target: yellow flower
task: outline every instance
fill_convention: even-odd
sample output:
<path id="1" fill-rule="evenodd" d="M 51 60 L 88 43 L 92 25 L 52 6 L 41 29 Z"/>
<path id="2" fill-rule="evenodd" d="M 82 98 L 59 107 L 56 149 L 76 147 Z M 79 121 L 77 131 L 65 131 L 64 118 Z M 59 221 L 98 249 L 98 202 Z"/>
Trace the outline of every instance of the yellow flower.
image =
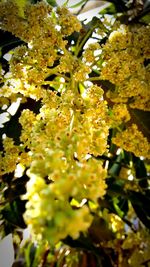
<path id="1" fill-rule="evenodd" d="M 119 146 L 127 151 L 133 152 L 137 157 L 143 156 L 147 158 L 150 158 L 150 146 L 146 137 L 143 136 L 142 132 L 140 132 L 135 124 L 133 124 L 125 130 L 121 132 L 118 132 L 114 138 L 112 138 L 113 143 Z"/>

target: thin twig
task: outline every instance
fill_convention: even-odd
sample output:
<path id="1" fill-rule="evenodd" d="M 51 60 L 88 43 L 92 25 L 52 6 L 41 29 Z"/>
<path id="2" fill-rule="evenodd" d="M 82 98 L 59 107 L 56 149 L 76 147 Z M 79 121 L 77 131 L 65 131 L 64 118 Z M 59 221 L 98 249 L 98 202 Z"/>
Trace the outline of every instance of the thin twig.
<path id="1" fill-rule="evenodd" d="M 76 16 L 80 14 L 85 6 L 88 2 L 90 0 L 86 0 L 76 14 L 75 13 Z"/>

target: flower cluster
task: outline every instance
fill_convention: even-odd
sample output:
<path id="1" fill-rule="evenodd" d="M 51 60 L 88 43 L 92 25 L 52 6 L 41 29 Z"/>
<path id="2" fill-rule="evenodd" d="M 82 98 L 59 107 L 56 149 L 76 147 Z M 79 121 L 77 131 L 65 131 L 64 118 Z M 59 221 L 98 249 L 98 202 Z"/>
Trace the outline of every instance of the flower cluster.
<path id="1" fill-rule="evenodd" d="M 140 231 L 136 232 L 130 232 L 125 240 L 122 245 L 123 250 L 129 250 L 129 248 L 132 252 L 129 257 L 129 259 L 128 261 L 131 267 L 138 266 L 136 267 L 140 267 L 141 266 L 143 262 L 149 262 L 149 255 L 150 249 L 149 232 L 145 229 L 140 229 Z"/>
<path id="2" fill-rule="evenodd" d="M 103 47 L 103 60 L 104 58 L 103 66 L 101 71 L 101 75 L 102 79 L 108 80 L 115 85 L 115 91 L 108 91 L 107 95 L 112 101 L 117 102 L 128 102 L 130 107 L 145 110 L 150 110 L 150 100 L 149 83 L 150 85 L 149 76 L 149 67 L 146 62 L 150 57 L 149 43 L 150 41 L 149 37 L 150 35 L 150 26 L 139 26 L 131 28 L 131 29 L 127 26 L 121 25 L 120 28 L 112 32 L 109 37 L 108 41 Z"/>
<path id="3" fill-rule="evenodd" d="M 31 175 L 30 183 L 29 181 L 27 188 L 28 193 L 27 194 L 28 202 L 26 207 L 27 209 L 25 215 L 26 222 L 30 225 L 33 235 L 35 235 L 35 239 L 38 240 L 44 239 L 49 241 L 53 245 L 59 241 L 59 240 L 64 239 L 68 234 L 74 238 L 78 237 L 80 231 L 85 231 L 90 225 L 93 217 L 89 213 L 88 207 L 84 206 L 79 209 L 73 209 L 69 203 L 67 198 L 62 198 L 60 192 L 52 189 L 51 186 L 46 184 L 42 178 L 35 176 Z"/>
<path id="4" fill-rule="evenodd" d="M 107 140 L 109 128 L 107 123 L 108 111 L 107 104 L 103 99 L 103 90 L 98 86 L 92 84 L 86 85 L 83 83 L 88 80 L 89 74 L 92 70 L 85 61 L 85 57 L 79 59 L 68 47 L 67 37 L 75 31 L 80 31 L 81 27 L 81 23 L 64 7 L 53 8 L 44 2 L 40 2 L 34 5 L 28 4 L 24 8 L 23 19 L 20 14 L 19 10 L 14 2 L 11 1 L 1 2 L 1 9 L 0 13 L 2 22 L 2 28 L 11 32 L 28 44 L 16 47 L 12 52 L 12 56 L 9 62 L 10 66 L 9 72 L 5 76 L 5 82 L 1 88 L 1 95 L 9 99 L 14 95 L 18 96 L 23 99 L 28 98 L 40 101 L 40 108 L 36 115 L 31 109 L 24 109 L 21 114 L 19 121 L 21 128 L 20 143 L 17 147 L 19 154 L 15 153 L 11 170 L 6 168 L 5 172 L 9 172 L 16 169 L 15 168 L 18 163 L 23 164 L 28 169 L 27 174 L 30 178 L 27 188 L 27 193 L 25 197 L 28 200 L 24 217 L 26 222 L 37 239 L 47 239 L 51 244 L 55 243 L 69 235 L 76 239 L 79 235 L 80 231 L 85 231 L 90 225 L 93 218 L 88 207 L 88 201 L 90 200 L 97 203 L 98 199 L 103 197 L 106 192 L 106 185 L 105 181 L 106 173 L 101 162 L 91 157 L 101 155 L 107 151 Z M 9 154 L 6 144 L 4 144 L 4 151 L 6 151 L 5 160 L 9 159 Z M 79 204 L 74 207 L 71 201 L 72 199 Z M 12 9 L 12 14 L 7 9 L 9 3 Z M 77 223 L 78 221 L 78 226 L 74 227 Z"/>
<path id="5" fill-rule="evenodd" d="M 15 171 L 16 167 L 16 165 L 18 161 L 19 152 L 20 152 L 18 147 L 14 144 L 14 142 L 12 138 L 6 137 L 5 139 L 4 137 L 3 144 L 4 150 L 5 152 L 0 154 L 0 175 L 2 175 L 6 173 L 9 173 Z"/>
<path id="6" fill-rule="evenodd" d="M 3 141 L 3 153 L 1 153 L 1 175 L 15 171 L 17 164 L 23 164 L 30 179 L 27 185 L 27 192 L 24 197 L 27 201 L 26 210 L 24 216 L 26 222 L 30 227 L 35 239 L 45 239 L 54 244 L 69 235 L 73 238 L 77 238 L 81 231 L 86 231 L 93 219 L 89 206 L 89 200 L 95 204 L 105 195 L 107 186 L 105 181 L 106 172 L 101 161 L 96 157 L 107 153 L 109 148 L 107 142 L 110 128 L 116 128 L 120 130 L 112 141 L 117 145 L 128 151 L 132 151 L 137 156 L 149 156 L 148 140 L 138 130 L 136 124 L 121 132 L 120 127 L 130 120 L 128 105 L 132 108 L 138 108 L 149 111 L 149 96 L 148 86 L 149 80 L 148 67 L 144 61 L 149 58 L 148 27 L 135 28 L 131 30 L 125 26 L 111 33 L 105 45 L 93 44 L 84 49 L 83 41 L 77 36 L 77 41 L 70 43 L 70 35 L 81 30 L 82 24 L 64 7 L 54 8 L 42 0 L 36 4 L 23 3 L 20 7 L 19 1 L 7 0 L 0 3 L 0 12 L 1 28 L 10 32 L 21 39 L 24 43 L 11 51 L 11 58 L 9 62 L 9 72 L 3 73 L 0 96 L 2 105 L 11 102 L 19 97 L 21 104 L 30 99 L 36 104 L 41 103 L 36 111 L 27 108 L 22 111 L 18 121 L 21 126 L 21 132 L 17 146 L 12 139 L 7 137 Z M 109 91 L 105 95 L 102 88 L 91 81 L 98 79 L 108 80 L 115 85 L 114 91 Z M 108 107 L 105 97 L 111 100 L 112 106 Z M 100 77 L 94 74 L 100 72 Z"/>
<path id="7" fill-rule="evenodd" d="M 116 127 L 122 124 L 123 123 L 125 123 L 129 121 L 130 119 L 130 114 L 127 108 L 127 105 L 124 103 L 115 103 L 111 109 L 110 110 L 110 116 L 109 118 L 111 127 Z"/>
<path id="8" fill-rule="evenodd" d="M 150 93 L 149 88 L 150 82 L 149 77 L 149 65 L 148 61 L 150 57 L 150 51 L 149 46 L 150 38 L 149 40 L 150 27 L 137 25 L 132 27 L 123 25 L 118 26 L 110 34 L 107 42 L 102 47 L 102 54 L 103 61 L 101 71 L 101 77 L 103 80 L 107 80 L 113 84 L 112 88 L 107 90 L 106 95 L 111 104 L 109 121 L 112 128 L 116 127 L 119 131 L 116 136 L 112 140 L 112 142 L 126 150 L 132 152 L 137 156 L 142 156 L 149 157 L 149 144 L 147 138 L 138 130 L 138 126 L 134 125 L 128 128 L 128 120 L 130 126 L 134 119 L 132 116 L 130 110 L 135 109 L 139 109 L 145 111 L 150 111 Z M 126 130 L 123 131 L 117 127 L 124 123 Z"/>
<path id="9" fill-rule="evenodd" d="M 135 124 L 133 124 L 125 130 L 121 132 L 118 132 L 116 136 L 113 139 L 113 143 L 117 144 L 116 145 L 121 147 L 127 151 L 131 151 L 138 157 L 143 156 L 149 158 L 150 158 L 150 146 L 147 140 L 148 139 L 143 136 L 142 132 L 140 132 Z"/>
<path id="10" fill-rule="evenodd" d="M 105 118 L 107 113 L 107 109 L 105 103 L 99 99 L 102 93 L 102 89 L 94 86 L 90 88 L 85 101 L 80 95 L 77 100 L 75 95 L 69 91 L 63 93 L 61 98 L 54 93 L 47 93 L 43 99 L 43 104 L 38 115 L 34 116 L 32 111 L 24 110 L 19 120 L 22 125 L 22 131 L 20 141 L 30 149 L 31 155 L 30 175 L 34 175 L 35 184 L 38 185 L 38 178 L 42 180 L 49 193 L 46 195 L 44 200 L 43 195 L 39 199 L 37 204 L 34 203 L 34 194 L 37 195 L 36 187 L 34 193 L 29 198 L 30 188 L 30 184 L 28 187 L 27 200 L 28 198 L 27 210 L 25 214 L 25 218 L 28 225 L 30 225 L 34 233 L 41 232 L 41 238 L 46 236 L 52 242 L 56 242 L 60 239 L 70 235 L 73 237 L 78 236 L 79 232 L 85 230 L 89 226 L 92 219 L 89 209 L 85 205 L 75 210 L 71 207 L 70 199 L 75 199 L 79 204 L 85 199 L 86 201 L 91 200 L 96 203 L 99 197 L 103 197 L 106 191 L 106 185 L 105 181 L 106 173 L 102 166 L 101 162 L 93 159 L 90 155 L 100 155 L 104 153 L 107 145 L 108 127 L 105 122 Z M 52 213 L 48 218 L 49 208 L 44 216 L 42 212 L 43 208 L 39 212 L 35 218 L 34 208 L 37 210 L 37 205 L 47 205 L 50 200 L 52 196 L 51 209 Z M 74 233 L 71 229 L 78 216 L 80 216 L 81 224 L 79 224 Z M 46 229 L 37 223 L 43 219 L 42 224 L 50 225 L 49 234 Z M 61 222 L 54 222 L 57 215 L 61 220 Z M 46 176 L 49 182 L 47 186 L 44 180 Z M 51 95 L 50 101 L 47 100 Z M 34 187 L 31 188 L 33 193 Z"/>

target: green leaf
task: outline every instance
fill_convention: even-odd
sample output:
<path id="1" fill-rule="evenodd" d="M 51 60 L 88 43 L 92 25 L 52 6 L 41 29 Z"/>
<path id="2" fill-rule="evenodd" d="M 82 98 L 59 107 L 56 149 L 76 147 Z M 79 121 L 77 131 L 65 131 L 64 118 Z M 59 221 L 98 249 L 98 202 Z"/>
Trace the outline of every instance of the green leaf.
<path id="1" fill-rule="evenodd" d="M 120 1 L 116 0 L 110 0 L 106 2 L 108 2 L 113 3 L 115 7 L 116 11 L 116 13 L 119 12 L 120 13 L 121 11 L 121 13 L 126 11 L 127 9 L 126 3 L 127 5 L 128 0 L 118 0 Z"/>
<path id="2" fill-rule="evenodd" d="M 66 3 L 65 1 L 63 5 L 66 6 L 68 5 L 69 1 L 69 0 L 66 1 Z"/>
<path id="3" fill-rule="evenodd" d="M 145 24 L 150 24 L 150 11 L 149 13 L 145 15 L 140 18 L 140 22 L 144 23 Z"/>
<path id="4" fill-rule="evenodd" d="M 149 177 L 147 175 L 147 171 L 145 166 L 144 161 L 137 157 L 133 156 L 133 164 L 135 171 L 136 177 L 139 181 L 139 183 L 140 187 L 144 189 L 148 189 L 149 184 L 148 183 L 148 179 Z"/>
<path id="5" fill-rule="evenodd" d="M 4 209 L 1 212 L 1 213 L 5 222 L 6 223 L 7 223 L 12 226 L 15 227 L 25 228 L 26 226 L 23 219 L 22 214 L 23 213 L 25 209 L 24 208 L 24 201 L 16 200 L 18 201 L 14 201 L 9 204 L 5 205 Z"/>
<path id="6" fill-rule="evenodd" d="M 57 2 L 54 0 L 46 0 L 48 4 L 49 4 L 54 7 L 58 6 L 57 5 Z"/>
<path id="7" fill-rule="evenodd" d="M 34 265 L 31 264 L 33 263 L 36 251 L 36 249 L 34 245 L 30 242 L 27 246 L 27 247 L 24 248 L 25 259 L 26 267 L 30 267 Z"/>
<path id="8" fill-rule="evenodd" d="M 116 14 L 116 9 L 114 4 L 110 4 L 109 6 L 101 10 L 101 11 L 98 13 L 103 15 L 106 14 Z"/>
<path id="9" fill-rule="evenodd" d="M 79 90 L 81 95 L 84 94 L 85 90 L 85 88 L 84 84 L 80 82 L 79 85 Z"/>
<path id="10" fill-rule="evenodd" d="M 121 152 L 116 158 L 115 160 L 111 161 L 110 162 L 109 170 L 109 174 L 114 177 L 118 175 L 120 171 L 121 167 L 121 163 L 123 159 L 123 155 Z"/>
<path id="11" fill-rule="evenodd" d="M 86 0 L 82 0 L 76 4 L 69 6 L 67 7 L 70 8 L 76 8 L 80 6 L 86 2 L 88 1 Z M 69 2 L 68 0 L 67 2 Z"/>
<path id="12" fill-rule="evenodd" d="M 124 213 L 121 209 L 119 205 L 119 199 L 116 197 L 114 197 L 113 200 L 113 205 L 115 210 L 117 214 L 117 216 L 118 214 L 120 218 L 121 217 L 122 218 L 124 214 Z"/>
<path id="13" fill-rule="evenodd" d="M 118 179 L 108 178 L 107 181 L 108 188 L 107 191 L 108 196 L 111 197 L 111 200 L 114 196 L 117 197 L 121 196 L 126 198 L 126 195 L 123 189 L 125 183 L 126 182 L 122 180 L 124 179 L 120 180 Z"/>
<path id="14" fill-rule="evenodd" d="M 9 32 L 4 31 L 0 29 L 0 37 L 1 35 L 0 42 L 0 46 L 2 54 L 1 56 L 2 56 L 6 53 L 10 51 L 12 49 L 18 46 L 19 45 L 24 44 L 24 42 L 18 38 L 14 36 Z"/>
<path id="15" fill-rule="evenodd" d="M 76 248 L 81 250 L 88 251 L 92 252 L 93 255 L 98 255 L 98 257 L 100 256 L 102 251 L 101 252 L 100 248 L 97 248 L 94 244 L 89 236 L 86 236 L 82 233 L 81 233 L 78 239 L 71 239 L 73 238 L 69 236 L 63 240 L 64 244 L 66 244 L 73 248 Z M 102 265 L 97 265 L 100 266 Z"/>

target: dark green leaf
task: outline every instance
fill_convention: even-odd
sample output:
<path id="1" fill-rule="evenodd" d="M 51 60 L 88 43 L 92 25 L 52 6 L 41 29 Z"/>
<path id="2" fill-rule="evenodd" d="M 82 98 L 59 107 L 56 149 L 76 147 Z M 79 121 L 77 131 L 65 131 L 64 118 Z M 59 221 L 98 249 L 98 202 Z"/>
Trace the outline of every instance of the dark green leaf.
<path id="1" fill-rule="evenodd" d="M 127 5 L 126 5 L 128 1 L 126 0 L 118 0 L 120 1 L 116 0 L 110 0 L 106 2 L 108 2 L 113 3 L 118 14 L 119 13 L 121 12 L 121 13 L 126 11 L 127 9 Z"/>
<path id="2" fill-rule="evenodd" d="M 144 14 L 144 11 L 142 16 L 139 20 L 139 21 L 145 24 L 150 24 L 150 13 L 148 10 L 147 14 Z"/>
<path id="3" fill-rule="evenodd" d="M 140 184 L 141 188 L 145 189 L 148 188 L 149 184 L 148 183 L 147 171 L 145 166 L 144 161 L 137 157 L 133 156 L 133 163 L 135 170 L 136 177 L 139 181 L 139 186 Z"/>
<path id="4" fill-rule="evenodd" d="M 109 6 L 103 9 L 98 13 L 100 14 L 116 14 L 117 12 L 117 11 L 114 4 L 110 4 Z"/>
<path id="5" fill-rule="evenodd" d="M 82 250 L 88 252 L 89 252 L 96 257 L 97 263 L 98 264 L 94 266 L 101 267 L 113 267 L 112 263 L 111 262 L 109 257 L 105 251 L 102 247 L 99 247 L 95 246 L 94 242 L 92 242 L 91 238 L 89 236 L 85 236 L 82 234 L 81 233 L 79 238 L 75 240 L 73 239 L 69 236 L 64 240 L 63 241 L 63 242 L 71 247 Z"/>
<path id="6" fill-rule="evenodd" d="M 150 192 L 147 191 L 146 194 L 141 194 L 143 193 L 133 191 L 129 191 L 128 194 L 129 200 L 130 200 L 133 207 L 137 215 L 141 221 L 146 227 L 150 229 Z"/>
<path id="7" fill-rule="evenodd" d="M 36 248 L 33 243 L 30 242 L 26 247 L 24 247 L 25 260 L 26 264 L 27 267 L 31 267 L 34 261 L 35 256 L 36 252 Z"/>
<path id="8" fill-rule="evenodd" d="M 118 176 L 121 168 L 123 158 L 123 154 L 121 152 L 117 157 L 111 160 L 109 166 L 109 171 L 108 171 L 110 175 L 116 177 L 114 176 Z"/>
<path id="9" fill-rule="evenodd" d="M 113 187 L 115 189 L 116 188 L 117 190 L 117 187 L 119 191 L 120 189 L 122 194 L 123 193 L 121 189 L 121 187 L 122 189 L 125 183 L 126 182 L 122 179 L 118 179 L 120 178 L 117 176 L 113 177 L 106 178 L 108 179 L 106 181 L 108 186 L 108 191 L 110 189 L 111 190 L 112 189 L 113 191 Z"/>
<path id="10" fill-rule="evenodd" d="M 1 212 L 4 220 L 5 220 L 6 224 L 7 223 L 11 226 L 12 224 L 12 227 L 16 227 L 25 228 L 26 226 L 23 219 L 22 214 L 24 213 L 25 209 L 25 202 L 18 199 L 19 200 L 14 201 L 9 204 L 9 203 L 6 205 L 5 206 Z"/>
<path id="11" fill-rule="evenodd" d="M 0 42 L 0 46 L 2 50 L 2 55 L 3 55 L 12 49 L 16 47 L 21 44 L 24 44 L 23 40 L 22 42 L 21 40 L 10 33 L 2 30 L 0 28 L 0 37 L 1 35 Z"/>
<path id="12" fill-rule="evenodd" d="M 57 5 L 57 2 L 54 0 L 46 0 L 48 4 L 49 4 L 54 7 L 58 6 Z"/>

